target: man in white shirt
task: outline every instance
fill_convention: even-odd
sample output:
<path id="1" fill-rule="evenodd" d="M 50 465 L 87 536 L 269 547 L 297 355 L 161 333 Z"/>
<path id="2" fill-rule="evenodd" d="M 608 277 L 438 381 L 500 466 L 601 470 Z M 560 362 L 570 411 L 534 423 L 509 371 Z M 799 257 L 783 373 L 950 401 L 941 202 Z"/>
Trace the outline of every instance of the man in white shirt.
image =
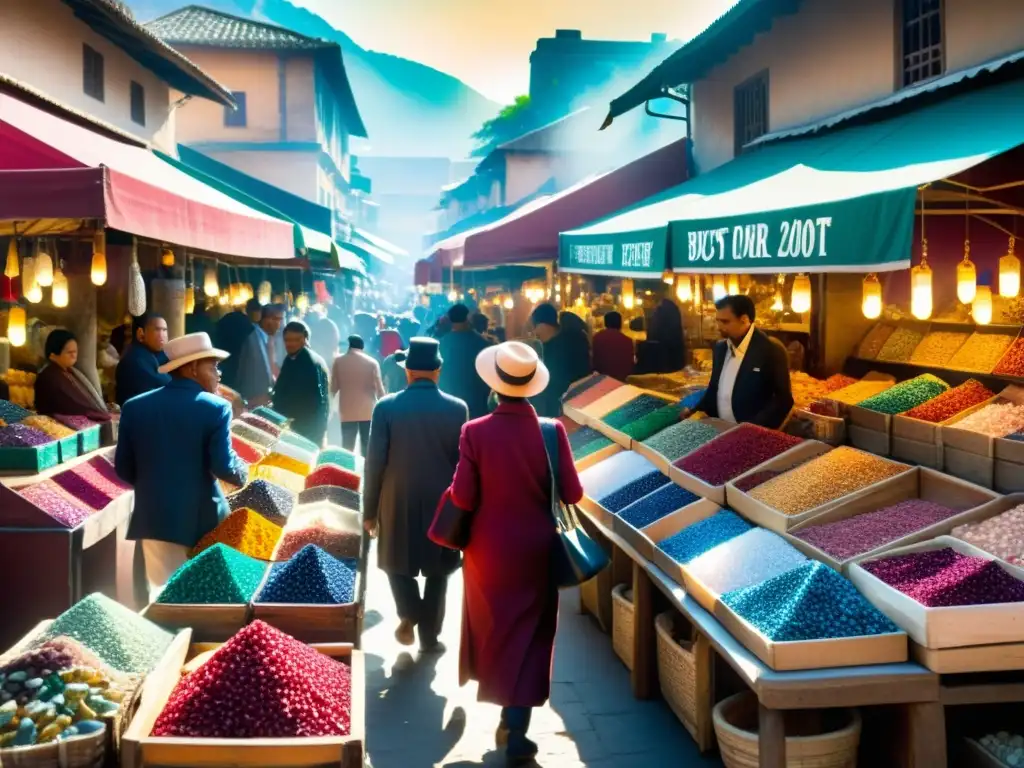
<path id="1" fill-rule="evenodd" d="M 716 302 L 718 328 L 723 339 L 716 344 L 713 354 L 713 368 L 709 386 L 695 410 L 733 422 L 747 422 L 774 429 L 779 429 L 786 420 L 793 405 L 788 366 L 788 356 L 782 343 L 769 337 L 754 326 L 755 310 L 753 301 L 747 295 L 730 295 Z M 689 416 L 691 410 L 683 410 L 683 418 Z"/>

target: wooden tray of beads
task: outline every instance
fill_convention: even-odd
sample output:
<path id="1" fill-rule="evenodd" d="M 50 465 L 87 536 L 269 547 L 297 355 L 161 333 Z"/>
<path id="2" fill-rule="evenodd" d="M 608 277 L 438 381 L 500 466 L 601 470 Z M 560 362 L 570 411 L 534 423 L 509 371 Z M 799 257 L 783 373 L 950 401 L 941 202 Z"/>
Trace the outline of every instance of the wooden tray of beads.
<path id="1" fill-rule="evenodd" d="M 680 586 L 687 588 L 684 566 L 673 559 L 659 547 L 660 543 L 670 538 L 686 528 L 718 513 L 722 508 L 711 500 L 701 499 L 649 526 L 643 532 L 650 542 L 650 561 Z"/>
<path id="2" fill-rule="evenodd" d="M 720 509 L 717 504 L 702 499 L 675 510 L 641 529 L 636 529 L 617 515 L 612 516 L 611 525 L 612 531 L 632 546 L 643 559 L 653 561 L 658 542 L 675 534 L 684 528 L 709 516 Z"/>
<path id="3" fill-rule="evenodd" d="M 673 463 L 669 458 L 651 448 L 643 442 L 637 441 L 632 441 L 631 448 L 634 452 L 638 453 L 646 458 L 660 470 L 665 474 L 670 474 L 670 469 Z M 714 428 L 721 434 L 737 426 L 736 424 L 712 417 L 707 417 L 700 420 L 702 424 L 705 424 Z"/>
<path id="4" fill-rule="evenodd" d="M 248 604 L 173 604 L 152 602 L 140 613 L 143 617 L 164 628 L 174 632 L 191 627 L 194 641 L 199 642 L 224 642 L 253 620 L 252 612 Z"/>
<path id="5" fill-rule="evenodd" d="M 633 441 L 632 437 L 621 430 L 611 426 L 604 422 L 601 418 L 591 418 L 591 427 L 610 439 L 615 443 L 626 449 L 630 449 L 632 445 Z M 664 401 L 664 406 L 675 405 L 678 400 L 657 392 L 651 392 L 643 390 L 638 390 L 636 396 L 645 395 Z"/>
<path id="6" fill-rule="evenodd" d="M 149 735 L 183 673 L 190 671 L 189 662 L 194 662 L 197 656 L 218 649 L 220 644 L 191 644 L 187 636 L 179 635 L 159 666 L 148 676 L 137 713 L 121 740 L 121 768 L 138 768 L 157 766 L 164 768 L 296 768 L 301 767 L 364 768 L 365 736 L 365 670 L 363 654 L 348 644 L 336 643 L 311 646 L 327 655 L 351 666 L 351 689 L 350 734 L 346 736 L 262 739 L 234 739 L 155 737 Z"/>
<path id="7" fill-rule="evenodd" d="M 272 569 L 268 569 L 261 584 L 254 594 L 254 600 L 251 604 L 252 620 L 261 620 L 307 644 L 336 642 L 349 643 L 359 647 L 364 609 L 363 601 L 365 576 L 363 558 L 356 572 L 354 589 L 355 601 L 345 604 L 311 604 L 265 603 L 255 602 L 267 581 Z"/>
<path id="8" fill-rule="evenodd" d="M 577 471 L 581 472 L 624 450 L 621 446 L 613 442 L 613 443 L 575 462 Z"/>

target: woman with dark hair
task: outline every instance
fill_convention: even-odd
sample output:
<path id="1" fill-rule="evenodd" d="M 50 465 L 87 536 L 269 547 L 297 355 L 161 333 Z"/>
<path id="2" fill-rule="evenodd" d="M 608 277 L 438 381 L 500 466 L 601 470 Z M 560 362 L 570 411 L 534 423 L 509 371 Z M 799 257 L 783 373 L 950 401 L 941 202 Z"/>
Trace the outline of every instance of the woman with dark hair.
<path id="1" fill-rule="evenodd" d="M 42 415 L 52 415 L 56 414 L 85 416 L 94 421 L 110 421 L 112 417 L 108 411 L 101 395 L 83 374 L 74 367 L 78 356 L 78 345 L 75 335 L 66 329 L 55 329 L 48 335 L 44 347 L 44 354 L 47 360 L 37 377 L 35 384 L 36 409 Z"/>
<path id="2" fill-rule="evenodd" d="M 291 419 L 293 431 L 321 446 L 326 435 L 329 412 L 329 393 L 330 383 L 327 365 L 321 356 L 311 350 L 309 346 L 310 329 L 303 321 L 292 320 L 284 328 L 283 334 L 286 356 L 273 391 L 272 403 L 274 410 Z"/>

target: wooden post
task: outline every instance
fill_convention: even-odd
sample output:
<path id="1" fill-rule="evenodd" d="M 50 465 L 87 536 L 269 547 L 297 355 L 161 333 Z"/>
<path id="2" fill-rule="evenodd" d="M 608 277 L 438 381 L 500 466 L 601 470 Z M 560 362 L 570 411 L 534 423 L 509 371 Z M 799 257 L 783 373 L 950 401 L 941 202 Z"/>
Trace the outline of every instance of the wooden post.
<path id="1" fill-rule="evenodd" d="M 786 768 L 786 748 L 783 710 L 770 709 L 759 703 L 759 768 Z"/>
<path id="2" fill-rule="evenodd" d="M 634 615 L 633 662 L 631 681 L 634 697 L 643 700 L 655 698 L 658 693 L 657 647 L 654 611 L 655 588 L 650 578 L 642 566 L 634 562 L 632 575 Z"/>
<path id="3" fill-rule="evenodd" d="M 164 318 L 168 326 L 168 339 L 177 338 L 185 334 L 185 284 L 183 279 L 156 279 L 151 282 L 152 306 L 152 311 Z"/>
<path id="4" fill-rule="evenodd" d="M 943 704 L 939 702 L 926 702 L 908 704 L 908 717 L 910 757 L 909 764 L 910 768 L 935 768 L 947 766 L 946 730 Z"/>

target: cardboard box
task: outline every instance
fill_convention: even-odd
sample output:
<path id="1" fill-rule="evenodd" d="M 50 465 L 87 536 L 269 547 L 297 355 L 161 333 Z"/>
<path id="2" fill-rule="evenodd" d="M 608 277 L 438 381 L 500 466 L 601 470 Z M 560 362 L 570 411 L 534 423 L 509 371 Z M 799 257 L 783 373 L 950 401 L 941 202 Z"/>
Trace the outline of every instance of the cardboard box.
<path id="1" fill-rule="evenodd" d="M 1024 642 L 1024 602 L 950 607 L 927 607 L 885 583 L 863 568 L 866 563 L 905 554 L 951 548 L 962 554 L 996 562 L 1006 573 L 1019 580 L 1024 580 L 1024 570 L 1010 565 L 963 541 L 950 536 L 943 536 L 932 540 L 890 551 L 884 554 L 859 561 L 850 567 L 849 578 L 867 599 L 901 628 L 917 643 L 926 648 L 937 649 Z"/>
<path id="2" fill-rule="evenodd" d="M 1024 405 L 1024 387 L 1012 385 L 1007 387 L 996 397 L 968 409 L 942 425 L 940 437 L 944 447 L 956 449 L 960 451 L 990 458 L 995 457 L 995 439 L 986 435 L 968 430 L 961 429 L 956 425 L 970 415 L 993 403 L 1002 402 L 1012 402 Z M 1013 454 L 1010 448 L 1011 454 L 1005 458 L 1011 458 Z"/>
<path id="3" fill-rule="evenodd" d="M 943 465 L 943 445 L 939 442 L 923 442 L 902 437 L 898 437 L 894 434 L 891 440 L 891 455 L 895 459 L 918 465 L 941 470 Z"/>
<path id="4" fill-rule="evenodd" d="M 601 419 L 613 411 L 610 411 L 601 417 L 595 417 L 591 419 L 591 427 L 624 448 L 630 449 L 633 442 L 631 436 L 617 428 L 610 426 Z M 673 398 L 668 397 L 661 393 L 638 390 L 638 394 L 647 395 L 657 398 L 663 401 L 665 406 L 677 404 L 678 400 Z"/>
<path id="5" fill-rule="evenodd" d="M 659 521 L 657 527 L 652 526 L 643 533 L 651 542 L 651 561 L 675 582 L 685 588 L 685 580 L 682 565 L 671 558 L 659 547 L 660 543 L 673 536 L 689 526 L 708 518 L 721 511 L 722 507 L 706 499 L 702 499 Z"/>
<path id="6" fill-rule="evenodd" d="M 622 451 L 622 446 L 613 443 L 575 462 L 577 471 L 581 472 Z"/>
<path id="7" fill-rule="evenodd" d="M 839 504 L 813 518 L 794 526 L 784 535 L 788 542 L 809 557 L 845 573 L 854 562 L 876 556 L 882 553 L 947 534 L 956 526 L 985 519 L 999 513 L 991 504 L 1000 500 L 997 494 L 987 489 L 927 468 L 917 467 L 871 486 L 864 493 L 844 498 Z M 796 535 L 799 531 L 848 519 L 900 503 L 910 499 L 923 499 L 958 510 L 958 514 L 846 560 L 839 560 Z"/>
<path id="8" fill-rule="evenodd" d="M 1024 492 L 1024 464 L 995 459 L 994 466 L 993 484 L 996 491 L 1007 494 Z"/>
<path id="9" fill-rule="evenodd" d="M 887 431 L 878 431 L 850 423 L 847 427 L 847 433 L 853 446 L 879 456 L 888 457 L 891 453 L 891 434 Z"/>
<path id="10" fill-rule="evenodd" d="M 617 515 L 611 515 L 612 531 L 620 536 L 632 546 L 640 556 L 649 561 L 653 561 L 658 542 L 673 535 L 688 526 L 708 516 L 708 510 L 712 507 L 717 510 L 717 506 L 703 500 L 699 500 L 672 512 L 640 529 L 636 529 Z"/>
<path id="11" fill-rule="evenodd" d="M 646 458 L 665 474 L 669 474 L 669 469 L 672 465 L 672 461 L 667 457 L 654 450 L 644 443 L 637 441 L 633 441 L 630 446 L 633 451 L 640 454 Z M 721 434 L 737 426 L 735 423 L 716 418 L 709 417 L 701 420 L 701 423 L 706 424 L 713 427 Z"/>
<path id="12" fill-rule="evenodd" d="M 982 486 L 988 488 L 994 488 L 994 468 L 995 462 L 993 458 L 946 445 L 943 445 L 943 466 L 945 472 L 954 476 Z M 963 434 L 975 436 L 981 438 L 990 439 L 976 433 L 964 432 Z"/>
<path id="13" fill-rule="evenodd" d="M 583 420 L 578 422 L 595 428 L 595 422 L 612 411 L 643 393 L 642 389 L 629 385 L 624 385 L 582 408 L 577 409 Z"/>

